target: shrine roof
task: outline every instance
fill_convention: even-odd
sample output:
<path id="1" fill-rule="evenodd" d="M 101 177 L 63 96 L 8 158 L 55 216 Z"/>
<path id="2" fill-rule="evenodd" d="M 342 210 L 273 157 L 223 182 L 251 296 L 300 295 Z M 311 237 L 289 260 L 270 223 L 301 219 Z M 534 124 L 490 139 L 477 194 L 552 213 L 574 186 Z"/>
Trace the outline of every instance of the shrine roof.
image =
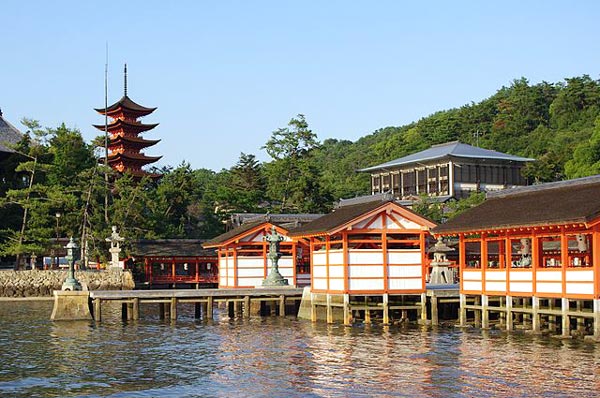
<path id="1" fill-rule="evenodd" d="M 156 107 L 151 108 L 145 107 L 136 103 L 132 100 L 125 94 L 120 100 L 106 108 L 106 111 L 109 113 L 113 112 L 121 108 L 144 114 L 149 114 L 153 112 L 153 111 L 157 109 Z M 95 108 L 96 111 L 102 114 L 106 113 L 105 112 L 105 108 Z"/>
<path id="2" fill-rule="evenodd" d="M 217 246 L 226 242 L 238 236 L 244 235 L 245 233 L 262 225 L 268 223 L 275 225 L 277 225 L 263 219 L 261 220 L 250 222 L 245 223 L 210 240 L 203 244 L 204 248 Z"/>
<path id="3" fill-rule="evenodd" d="M 498 230 L 507 228 L 530 227 L 579 223 L 587 223 L 596 220 L 600 217 L 600 175 L 579 179 L 506 190 L 488 194 L 485 202 L 460 214 L 446 223 L 434 228 L 432 232 L 436 234 L 442 234 L 466 232 L 476 232 L 488 230 Z"/>
<path id="4" fill-rule="evenodd" d="M 328 214 L 300 227 L 292 229 L 289 234 L 292 237 L 327 234 L 337 230 L 347 224 L 392 203 L 403 211 L 411 214 L 427 223 L 431 224 L 432 227 L 436 224 L 428 220 L 396 202 L 388 199 L 387 195 L 379 196 L 374 195 L 372 201 L 367 198 L 360 198 L 358 203 L 351 201 L 347 204 L 343 203 Z"/>
<path id="5" fill-rule="evenodd" d="M 22 139 L 23 135 L 20 131 L 3 117 L 1 110 L 0 111 L 0 152 L 14 153 L 14 150 L 10 148 L 10 144 L 16 144 Z"/>
<path id="6" fill-rule="evenodd" d="M 437 145 L 434 145 L 427 149 L 416 153 L 374 166 L 361 169 L 358 171 L 365 172 L 379 170 L 418 163 L 450 157 L 477 159 L 486 159 L 503 161 L 522 162 L 527 162 L 534 161 L 535 159 L 516 156 L 492 150 L 484 149 L 455 141 Z"/>
<path id="7" fill-rule="evenodd" d="M 133 242 L 131 252 L 134 256 L 155 257 L 193 257 L 197 256 L 208 257 L 216 257 L 217 255 L 214 249 L 204 249 L 201 244 L 206 241 L 197 239 L 160 239 L 156 240 L 138 240 Z"/>

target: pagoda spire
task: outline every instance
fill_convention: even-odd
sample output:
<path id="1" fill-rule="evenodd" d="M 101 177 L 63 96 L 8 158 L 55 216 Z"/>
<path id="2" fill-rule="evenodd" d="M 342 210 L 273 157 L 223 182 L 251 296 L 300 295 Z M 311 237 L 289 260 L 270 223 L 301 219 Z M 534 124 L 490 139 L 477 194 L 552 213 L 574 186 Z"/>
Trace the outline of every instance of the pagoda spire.
<path id="1" fill-rule="evenodd" d="M 124 95 L 126 98 L 127 94 L 127 65 L 125 62 L 124 67 Z"/>

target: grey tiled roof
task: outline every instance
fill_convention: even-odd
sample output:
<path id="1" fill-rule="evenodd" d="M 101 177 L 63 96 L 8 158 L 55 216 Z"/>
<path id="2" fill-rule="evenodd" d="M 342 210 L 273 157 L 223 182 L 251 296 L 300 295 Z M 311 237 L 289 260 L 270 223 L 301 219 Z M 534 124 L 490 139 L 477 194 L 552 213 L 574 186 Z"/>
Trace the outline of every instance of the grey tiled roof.
<path id="1" fill-rule="evenodd" d="M 473 146 L 455 141 L 433 146 L 426 150 L 371 167 L 364 168 L 358 171 L 371 171 L 389 168 L 448 157 L 453 157 L 479 159 L 490 159 L 508 161 L 523 162 L 534 161 L 535 159 L 516 156 Z"/>
<path id="2" fill-rule="evenodd" d="M 0 110 L 0 152 L 15 152 L 8 147 L 12 144 L 15 144 L 20 141 L 22 137 L 22 133 L 15 127 L 4 118 Z"/>

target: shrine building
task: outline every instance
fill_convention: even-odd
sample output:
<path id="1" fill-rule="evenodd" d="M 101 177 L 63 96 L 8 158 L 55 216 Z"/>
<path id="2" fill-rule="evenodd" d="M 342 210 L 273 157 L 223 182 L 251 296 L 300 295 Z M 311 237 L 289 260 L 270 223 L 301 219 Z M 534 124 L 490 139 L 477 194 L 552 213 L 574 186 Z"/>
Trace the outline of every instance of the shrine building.
<path id="1" fill-rule="evenodd" d="M 143 138 L 139 135 L 154 128 L 159 124 L 144 124 L 138 119 L 154 112 L 158 108 L 147 108 L 136 103 L 127 96 L 127 66 L 125 65 L 124 74 L 125 78 L 124 89 L 124 96 L 117 102 L 105 108 L 95 108 L 97 112 L 111 119 L 110 123 L 94 126 L 108 135 L 108 157 L 107 162 L 110 167 L 120 173 L 126 173 L 138 178 L 147 176 L 151 178 L 159 178 L 161 174 L 146 172 L 143 167 L 159 160 L 162 156 L 147 156 L 141 151 L 158 143 L 161 140 L 149 140 Z M 105 158 L 99 160 L 104 163 Z"/>
<path id="2" fill-rule="evenodd" d="M 528 162 L 535 161 L 533 159 L 516 156 L 477 147 L 455 141 L 432 146 L 428 149 L 391 161 L 359 170 L 371 173 L 371 194 L 392 193 L 397 200 L 405 200 L 404 204 L 408 204 L 418 196 L 424 194 L 442 201 L 452 198 L 459 199 L 467 197 L 473 192 L 498 190 L 520 186 L 527 185 L 527 181 L 521 176 L 521 169 Z"/>
<path id="3" fill-rule="evenodd" d="M 278 262 L 279 272 L 288 282 L 290 286 L 302 287 L 310 284 L 309 248 L 306 240 L 293 240 L 288 237 L 289 230 L 271 221 L 269 215 L 264 215 L 260 219 L 245 223 L 204 243 L 203 247 L 207 249 L 213 248 L 217 250 L 219 273 L 219 288 L 251 288 L 261 286 L 268 274 L 271 266 L 268 256 L 269 244 L 264 238 L 271 233 L 273 226 L 284 239 L 280 244 L 280 251 L 282 255 Z"/>
<path id="4" fill-rule="evenodd" d="M 311 312 L 310 317 L 313 321 L 323 317 L 330 322 L 342 318 L 345 324 L 351 324 L 356 310 L 369 323 L 372 310 L 382 315 L 384 323 L 388 323 L 393 311 L 398 310 L 406 320 L 408 310 L 421 310 L 426 288 L 425 284 L 428 265 L 426 246 L 430 231 L 436 224 L 389 199 L 363 197 L 345 201 L 331 213 L 293 230 L 288 235 L 295 240 L 305 239 L 310 243 L 311 283 L 310 294 Z"/>
<path id="5" fill-rule="evenodd" d="M 600 175 L 596 176 L 490 193 L 484 203 L 461 214 L 432 230 L 436 235 L 458 240 L 460 276 L 460 323 L 467 324 L 467 316 L 473 314 L 475 323 L 483 328 L 490 327 L 492 320 L 510 331 L 518 321 L 537 332 L 546 329 L 553 333 L 560 330 L 563 338 L 592 329 L 594 338 L 600 338 Z"/>

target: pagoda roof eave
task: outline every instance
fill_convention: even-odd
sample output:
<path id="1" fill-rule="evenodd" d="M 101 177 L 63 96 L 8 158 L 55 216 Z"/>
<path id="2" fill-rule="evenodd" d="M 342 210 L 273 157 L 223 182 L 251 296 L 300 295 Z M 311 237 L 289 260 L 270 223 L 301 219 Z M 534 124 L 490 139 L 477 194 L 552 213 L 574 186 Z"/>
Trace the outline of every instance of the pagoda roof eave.
<path id="1" fill-rule="evenodd" d="M 132 100 L 125 94 L 120 100 L 111 105 L 106 108 L 95 108 L 96 111 L 102 114 L 108 114 L 113 113 L 121 109 L 125 109 L 141 115 L 146 115 L 151 113 L 157 109 L 156 107 L 151 108 L 145 107 L 136 103 Z"/>
<path id="2" fill-rule="evenodd" d="M 138 123 L 131 123 L 126 121 L 122 119 L 116 119 L 106 126 L 103 124 L 98 124 L 91 125 L 99 130 L 103 130 L 106 128 L 110 131 L 123 126 L 129 127 L 136 130 L 140 131 L 147 131 L 153 129 L 159 125 L 159 123 L 148 124 Z"/>
<path id="3" fill-rule="evenodd" d="M 148 163 L 152 163 L 160 160 L 163 156 L 157 156 L 153 157 L 139 154 L 137 155 L 122 153 L 115 154 L 109 154 L 108 159 L 108 163 L 112 163 L 120 159 L 126 159 L 131 161 L 135 161 Z"/>

